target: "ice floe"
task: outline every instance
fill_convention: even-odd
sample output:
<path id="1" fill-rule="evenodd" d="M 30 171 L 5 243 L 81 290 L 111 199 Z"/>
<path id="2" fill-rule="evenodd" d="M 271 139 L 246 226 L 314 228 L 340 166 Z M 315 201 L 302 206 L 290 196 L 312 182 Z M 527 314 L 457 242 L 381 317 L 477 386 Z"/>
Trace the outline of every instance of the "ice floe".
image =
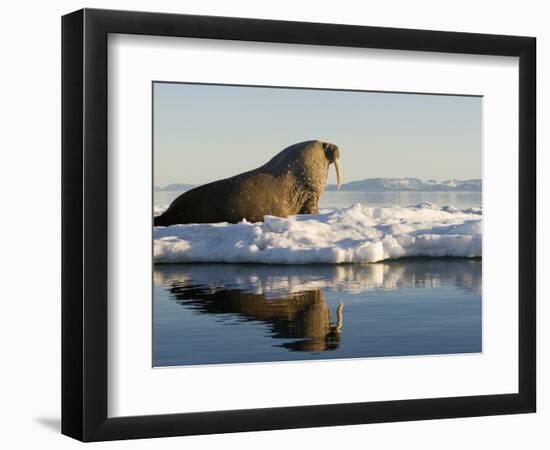
<path id="1" fill-rule="evenodd" d="M 176 225 L 168 227 L 155 227 L 154 232 L 154 263 L 209 262 L 284 264 L 334 263 L 366 263 L 406 257 L 480 257 L 482 250 L 482 209 L 478 208 L 463 210 L 426 203 L 410 207 L 370 207 L 356 203 L 346 208 L 322 211 L 317 215 L 298 215 L 285 218 L 265 216 L 264 222 L 231 224 L 225 223 Z M 157 214 L 162 208 L 155 208 Z"/>

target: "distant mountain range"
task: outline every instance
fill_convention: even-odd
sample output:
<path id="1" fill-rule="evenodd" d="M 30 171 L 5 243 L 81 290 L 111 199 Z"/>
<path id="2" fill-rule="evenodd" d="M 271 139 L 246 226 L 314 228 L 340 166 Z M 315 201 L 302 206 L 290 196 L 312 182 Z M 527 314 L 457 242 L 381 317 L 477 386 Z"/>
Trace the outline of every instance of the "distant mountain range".
<path id="1" fill-rule="evenodd" d="M 367 178 L 367 179 L 349 182 L 342 185 L 340 191 L 378 192 L 397 191 L 440 191 L 471 192 L 479 192 L 483 189 L 481 179 L 459 180 L 453 179 L 439 182 L 434 180 L 423 180 L 416 178 Z M 155 186 L 155 191 L 184 192 L 196 186 L 192 184 L 170 184 L 164 187 Z M 326 187 L 326 191 L 337 191 L 337 186 L 331 184 Z"/>
<path id="2" fill-rule="evenodd" d="M 439 182 L 434 180 L 423 180 L 416 178 L 367 178 L 367 179 L 345 183 L 341 187 L 341 191 L 381 192 L 392 191 L 457 191 L 480 192 L 482 188 L 482 184 L 481 179 L 459 180 L 453 179 Z M 326 191 L 333 191 L 337 190 L 336 185 L 327 185 Z"/>
<path id="3" fill-rule="evenodd" d="M 188 190 L 196 186 L 197 185 L 189 184 L 170 184 L 164 187 L 154 186 L 154 190 L 158 192 L 161 191 L 170 191 L 183 192 Z"/>

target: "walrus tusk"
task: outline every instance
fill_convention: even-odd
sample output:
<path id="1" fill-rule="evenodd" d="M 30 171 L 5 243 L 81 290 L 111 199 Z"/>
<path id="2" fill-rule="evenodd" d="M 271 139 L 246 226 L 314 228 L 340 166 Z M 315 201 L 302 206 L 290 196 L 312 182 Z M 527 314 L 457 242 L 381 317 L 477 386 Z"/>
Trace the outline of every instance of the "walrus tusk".
<path id="1" fill-rule="evenodd" d="M 339 190 L 342 184 L 342 170 L 339 158 L 336 158 L 334 161 L 335 171 L 336 169 L 337 182 L 337 186 L 338 190 Z"/>
<path id="2" fill-rule="evenodd" d="M 336 331 L 337 333 L 341 333 L 343 325 L 343 310 L 344 304 L 341 300 L 337 308 L 337 320 Z"/>

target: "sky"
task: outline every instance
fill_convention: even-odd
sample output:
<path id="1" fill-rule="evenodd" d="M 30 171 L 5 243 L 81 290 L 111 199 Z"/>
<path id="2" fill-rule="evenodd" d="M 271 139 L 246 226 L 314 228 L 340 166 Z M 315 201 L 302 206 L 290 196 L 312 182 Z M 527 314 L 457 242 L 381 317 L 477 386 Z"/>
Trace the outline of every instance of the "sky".
<path id="1" fill-rule="evenodd" d="M 376 177 L 400 178 L 407 177 L 438 180 L 482 178 L 482 97 L 354 91 L 276 88 L 155 82 L 153 86 L 153 125 L 154 185 L 159 186 L 175 183 L 199 184 L 231 176 L 262 165 L 283 149 L 295 143 L 315 139 L 339 145 L 345 182 Z M 328 183 L 335 183 L 334 170 L 330 170 Z"/>

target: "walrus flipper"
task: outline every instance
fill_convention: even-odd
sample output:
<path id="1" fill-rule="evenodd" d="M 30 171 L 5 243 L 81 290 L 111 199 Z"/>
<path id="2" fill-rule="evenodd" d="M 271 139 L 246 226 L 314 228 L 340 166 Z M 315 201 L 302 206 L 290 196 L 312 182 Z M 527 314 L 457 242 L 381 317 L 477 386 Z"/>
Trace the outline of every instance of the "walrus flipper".
<path id="1" fill-rule="evenodd" d="M 318 206 L 318 200 L 316 196 L 310 196 L 304 203 L 298 212 L 298 214 L 317 214 L 319 213 Z"/>
<path id="2" fill-rule="evenodd" d="M 166 220 L 164 216 L 165 215 L 154 216 L 154 226 L 167 226 Z"/>

